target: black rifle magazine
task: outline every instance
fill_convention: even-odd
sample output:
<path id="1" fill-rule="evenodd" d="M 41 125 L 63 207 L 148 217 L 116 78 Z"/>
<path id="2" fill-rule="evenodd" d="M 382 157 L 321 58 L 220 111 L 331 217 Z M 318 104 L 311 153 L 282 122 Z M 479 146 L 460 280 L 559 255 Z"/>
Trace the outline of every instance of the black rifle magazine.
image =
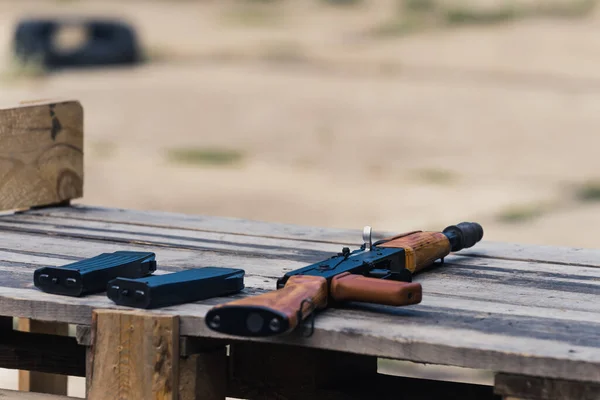
<path id="1" fill-rule="evenodd" d="M 244 289 L 244 280 L 245 270 L 219 267 L 203 267 L 136 279 L 130 279 L 119 277 L 109 282 L 107 290 L 107 297 L 117 304 L 130 307 L 147 309 L 163 307 L 202 300 L 236 293 Z"/>
<path id="2" fill-rule="evenodd" d="M 44 292 L 75 297 L 105 291 L 109 281 L 117 277 L 140 278 L 148 275 L 156 270 L 155 254 L 151 252 L 119 251 L 112 253 L 106 253 L 59 267 L 43 267 L 34 271 L 34 285 Z"/>

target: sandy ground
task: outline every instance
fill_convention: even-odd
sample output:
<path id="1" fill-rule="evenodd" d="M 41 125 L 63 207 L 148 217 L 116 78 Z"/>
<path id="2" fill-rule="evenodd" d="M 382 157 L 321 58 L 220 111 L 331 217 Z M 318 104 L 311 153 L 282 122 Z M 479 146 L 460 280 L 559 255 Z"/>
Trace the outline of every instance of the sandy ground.
<path id="1" fill-rule="evenodd" d="M 58 73 L 33 79 L 17 77 L 8 66 L 0 81 L 0 104 L 11 105 L 23 100 L 63 97 L 81 100 L 85 110 L 85 196 L 79 202 L 105 206 L 172 211 L 334 227 L 359 228 L 367 224 L 382 230 L 440 229 L 463 220 L 476 220 L 484 226 L 486 240 L 587 247 L 597 247 L 600 234 L 600 202 L 582 202 L 576 195 L 578 187 L 599 178 L 600 114 L 600 25 L 597 13 L 584 19 L 532 19 L 504 24 L 430 30 L 406 36 L 376 37 L 368 32 L 390 24 L 392 0 L 344 8 L 326 7 L 315 2 L 282 2 L 267 9 L 236 2 L 59 1 L 0 1 L 0 35 L 3 65 L 9 66 L 10 35 L 18 17 L 35 15 L 94 14 L 121 16 L 134 23 L 153 62 L 138 67 Z M 182 165 L 167 158 L 168 149 L 223 148 L 239 151 L 243 161 L 230 165 Z M 491 7 L 479 1 L 474 7 Z M 514 216 L 512 223 L 501 215 Z"/>

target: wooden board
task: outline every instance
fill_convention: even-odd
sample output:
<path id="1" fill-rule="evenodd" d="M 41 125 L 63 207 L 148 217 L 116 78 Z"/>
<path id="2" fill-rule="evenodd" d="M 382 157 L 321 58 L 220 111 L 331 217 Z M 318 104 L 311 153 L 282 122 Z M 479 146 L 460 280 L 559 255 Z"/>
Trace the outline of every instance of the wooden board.
<path id="1" fill-rule="evenodd" d="M 63 101 L 62 102 L 29 104 L 0 110 L 0 210 L 19 209 L 60 203 L 83 196 L 83 109 L 78 101 Z"/>
<path id="2" fill-rule="evenodd" d="M 448 257 L 444 266 L 419 274 L 414 280 L 423 284 L 424 298 L 422 304 L 401 308 L 350 304 L 344 309 L 330 309 L 317 316 L 314 336 L 307 339 L 296 335 L 280 338 L 251 340 L 344 351 L 373 356 L 575 380 L 600 381 L 600 256 L 596 250 L 566 249 L 569 259 L 559 250 L 545 252 L 544 248 L 484 243 L 473 248 L 468 256 L 461 253 Z M 116 306 L 102 294 L 78 299 L 44 294 L 32 288 L 33 269 L 45 265 L 58 265 L 104 252 L 123 250 L 156 251 L 160 273 L 208 265 L 239 267 L 246 269 L 246 290 L 236 298 L 273 289 L 277 278 L 285 272 L 326 258 L 340 250 L 341 244 L 358 246 L 362 239 L 349 232 L 330 233 L 326 230 L 301 227 L 276 228 L 273 235 L 265 234 L 269 223 L 224 221 L 220 218 L 196 217 L 170 219 L 168 215 L 79 207 L 68 207 L 63 209 L 47 209 L 0 217 L 0 315 L 11 315 L 89 325 L 93 308 L 125 309 Z M 203 321 L 208 308 L 229 299 L 215 298 L 201 302 L 156 310 L 155 315 L 178 315 L 183 335 L 227 338 L 208 329 Z"/>
<path id="3" fill-rule="evenodd" d="M 88 397 L 97 400 L 121 398 L 135 400 L 177 400 L 179 365 L 179 322 L 177 316 L 163 316 L 155 318 L 150 314 L 136 311 L 118 312 L 106 310 L 98 310 L 93 313 L 92 332 L 91 369 L 88 373 L 89 386 Z"/>
<path id="4" fill-rule="evenodd" d="M 538 400 L 596 400 L 600 398 L 600 385 L 595 383 L 566 381 L 537 377 L 533 377 L 505 374 L 497 374 L 495 378 L 495 385 L 494 392 L 507 398 Z"/>
<path id="5" fill-rule="evenodd" d="M 144 211 L 75 205 L 65 208 L 51 208 L 27 211 L 28 215 L 53 216 L 65 221 L 70 219 L 82 221 L 95 221 L 103 223 L 118 223 L 122 225 L 130 225 L 136 229 L 143 226 L 153 228 L 172 228 L 211 233 L 224 233 L 241 236 L 253 236 L 263 238 L 290 239 L 312 243 L 327 243 L 358 246 L 362 243 L 362 227 L 347 230 L 305 226 L 220 217 L 209 217 L 176 213 Z M 600 248 L 596 249 L 535 245 L 526 245 L 515 243 L 485 242 L 485 232 L 483 240 L 475 247 L 461 251 L 460 256 L 481 258 L 506 259 L 565 265 L 583 265 L 600 267 Z M 396 231 L 379 231 L 374 226 L 373 241 L 400 233 L 419 229 L 422 227 L 410 226 L 399 226 Z M 440 226 L 440 231 L 445 227 Z"/>
<path id="6" fill-rule="evenodd" d="M 79 398 L 56 395 L 32 393 L 10 390 L 0 389 L 0 399 L 5 400 L 79 400 Z"/>

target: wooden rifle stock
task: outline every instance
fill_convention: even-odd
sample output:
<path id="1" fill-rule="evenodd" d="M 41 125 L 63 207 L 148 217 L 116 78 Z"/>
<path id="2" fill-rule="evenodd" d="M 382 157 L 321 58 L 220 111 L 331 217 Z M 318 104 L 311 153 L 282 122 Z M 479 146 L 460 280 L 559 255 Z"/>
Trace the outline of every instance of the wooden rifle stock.
<path id="1" fill-rule="evenodd" d="M 317 276 L 299 275 L 290 278 L 284 288 L 259 295 L 245 298 L 216 306 L 205 316 L 213 325 L 208 324 L 213 329 L 218 330 L 223 329 L 227 330 L 244 331 L 246 336 L 266 336 L 287 333 L 293 330 L 313 312 L 326 307 L 328 298 L 328 284 L 325 278 Z M 221 325 L 222 323 L 229 324 L 228 326 Z"/>

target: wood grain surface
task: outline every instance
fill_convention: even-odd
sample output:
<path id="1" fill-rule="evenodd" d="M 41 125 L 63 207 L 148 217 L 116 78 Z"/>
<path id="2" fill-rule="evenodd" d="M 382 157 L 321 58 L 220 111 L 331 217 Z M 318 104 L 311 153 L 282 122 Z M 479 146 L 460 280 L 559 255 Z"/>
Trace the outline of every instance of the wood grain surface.
<path id="1" fill-rule="evenodd" d="M 419 283 L 409 282 L 402 282 L 372 278 L 362 276 L 349 273 L 344 273 L 334 277 L 331 282 L 331 296 L 338 302 L 355 301 L 386 305 L 401 306 L 417 304 L 422 300 L 422 287 Z"/>
<path id="2" fill-rule="evenodd" d="M 324 277 L 316 276 L 309 276 L 297 275 L 289 278 L 286 284 L 282 289 L 270 291 L 259 295 L 246 297 L 215 306 L 216 312 L 223 307 L 232 307 L 245 306 L 266 308 L 271 310 L 275 313 L 283 315 L 287 320 L 289 325 L 286 331 L 292 331 L 302 322 L 299 317 L 300 312 L 303 320 L 310 316 L 313 311 L 317 311 L 326 307 L 328 298 L 328 284 Z M 310 303 L 305 301 L 310 299 Z"/>
<path id="3" fill-rule="evenodd" d="M 315 320 L 314 336 L 307 338 L 293 334 L 279 338 L 249 340 L 345 351 L 380 357 L 484 369 L 494 371 L 600 383 L 600 250 L 480 242 L 472 248 L 446 257 L 444 265 L 415 274 L 414 281 L 422 284 L 423 298 L 420 304 L 398 307 L 354 303 L 320 312 Z M 241 294 L 156 310 L 157 315 L 178 315 L 182 335 L 228 339 L 206 327 L 203 317 L 212 306 L 274 289 L 278 278 L 286 272 L 329 257 L 346 245 L 353 249 L 362 244 L 361 231 L 329 231 L 325 229 L 276 225 L 270 235 L 266 223 L 215 218 L 82 207 L 39 209 L 0 217 L 0 314 L 88 325 L 94 308 L 121 309 L 101 294 L 78 299 L 44 294 L 32 287 L 33 269 L 46 265 L 59 265 L 101 253 L 120 250 L 156 251 L 159 273 L 209 265 L 244 268 L 246 288 Z M 420 227 L 400 227 L 399 233 Z"/>
<path id="4" fill-rule="evenodd" d="M 578 382 L 554 379 L 506 374 L 501 373 L 495 376 L 494 392 L 506 398 L 510 398 L 536 400 L 595 400 L 600 399 L 600 385 L 593 383 L 582 384 Z"/>
<path id="5" fill-rule="evenodd" d="M 0 399 L 5 400 L 78 400 L 81 398 L 75 397 L 70 397 L 58 395 L 45 394 L 24 392 L 20 391 L 0 389 Z"/>
<path id="6" fill-rule="evenodd" d="M 163 316 L 153 319 L 151 314 L 136 311 L 126 312 L 116 312 L 108 310 L 98 310 L 93 313 L 92 334 L 92 351 L 91 369 L 88 373 L 89 386 L 88 397 L 94 399 L 177 400 L 179 366 L 179 319 L 175 316 Z"/>
<path id="7" fill-rule="evenodd" d="M 413 274 L 418 272 L 428 267 L 437 260 L 444 257 L 450 253 L 451 247 L 448 238 L 443 234 L 439 232 L 414 232 L 403 236 L 392 239 L 381 244 L 377 247 L 386 248 L 404 248 L 406 256 L 406 268 L 410 270 Z"/>
<path id="8" fill-rule="evenodd" d="M 362 229 L 338 229 L 286 224 L 222 217 L 190 215 L 179 213 L 116 209 L 118 208 L 93 207 L 75 204 L 68 207 L 59 207 L 27 211 L 28 215 L 50 216 L 81 221 L 97 221 L 103 223 L 117 222 L 121 225 L 130 225 L 137 229 L 141 227 L 152 228 L 167 228 L 217 234 L 225 233 L 230 235 L 282 239 L 291 239 L 297 242 L 306 242 L 313 245 L 324 243 L 358 246 L 362 243 Z M 459 255 L 483 258 L 506 259 L 566 265 L 584 265 L 600 267 L 600 248 L 577 248 L 571 247 L 483 241 L 471 248 L 462 250 Z M 399 234 L 418 227 L 402 226 L 396 232 L 384 231 L 373 231 L 373 241 Z M 445 227 L 440 226 L 440 231 Z"/>
<path id="9" fill-rule="evenodd" d="M 83 109 L 78 101 L 63 101 L 62 102 L 29 104 L 7 109 L 0 109 L 0 210 L 19 209 L 60 203 L 83 196 Z"/>

